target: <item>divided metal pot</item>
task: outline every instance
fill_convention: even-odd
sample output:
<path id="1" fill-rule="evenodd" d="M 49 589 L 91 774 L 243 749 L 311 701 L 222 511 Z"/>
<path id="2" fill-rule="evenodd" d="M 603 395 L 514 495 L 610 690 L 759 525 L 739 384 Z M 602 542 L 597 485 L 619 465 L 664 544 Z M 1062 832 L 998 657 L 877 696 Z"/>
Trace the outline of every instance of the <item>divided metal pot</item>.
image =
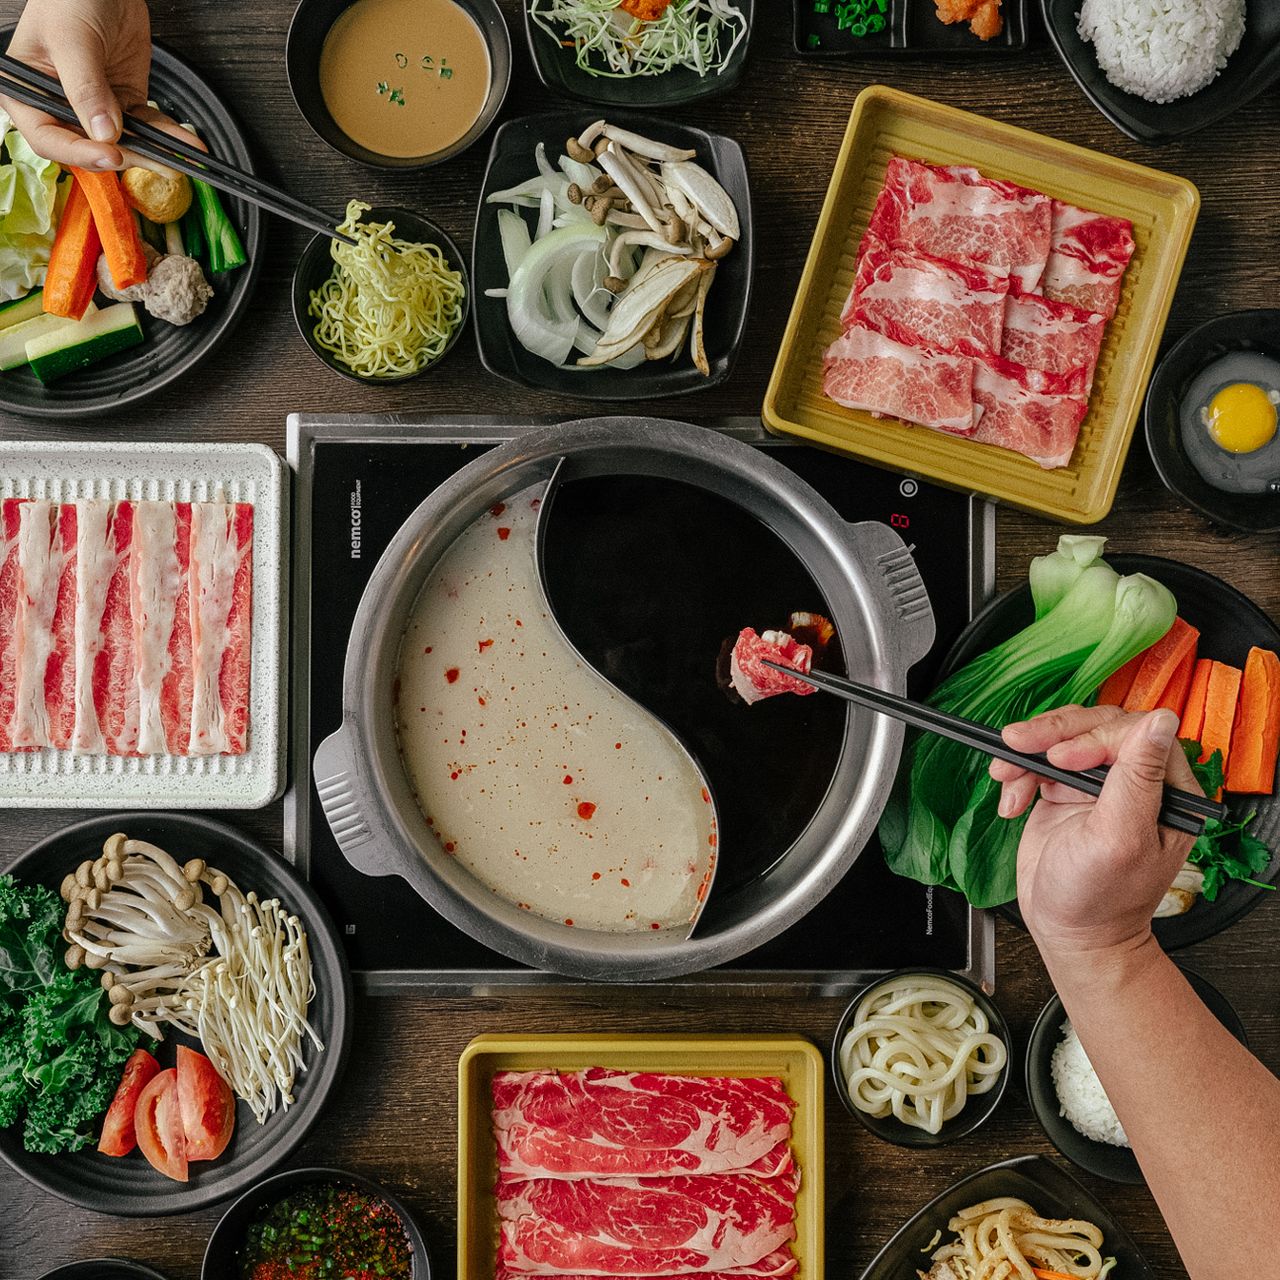
<path id="1" fill-rule="evenodd" d="M 707 428 L 649 418 L 608 416 L 532 431 L 477 458 L 420 503 L 384 552 L 364 593 L 353 626 L 343 675 L 343 726 L 321 744 L 314 761 L 316 789 L 343 855 L 365 875 L 402 877 L 447 920 L 485 945 L 516 961 L 575 978 L 624 982 L 670 978 L 725 964 L 770 940 L 810 911 L 842 877 L 868 842 L 880 815 L 899 760 L 903 728 L 892 720 L 849 706 L 838 764 L 826 795 L 801 835 L 769 871 L 706 914 L 689 938 L 591 931 L 537 918 L 496 896 L 440 848 L 412 793 L 399 755 L 393 697 L 401 640 L 410 614 L 430 571 L 460 533 L 497 503 L 553 474 L 563 458 L 564 476 L 637 475 L 681 480 L 730 500 L 760 518 L 803 561 L 828 603 L 853 678 L 904 693 L 907 671 L 931 646 L 935 627 L 924 583 L 897 533 L 879 522 L 848 523 L 802 479 L 761 451 Z"/>

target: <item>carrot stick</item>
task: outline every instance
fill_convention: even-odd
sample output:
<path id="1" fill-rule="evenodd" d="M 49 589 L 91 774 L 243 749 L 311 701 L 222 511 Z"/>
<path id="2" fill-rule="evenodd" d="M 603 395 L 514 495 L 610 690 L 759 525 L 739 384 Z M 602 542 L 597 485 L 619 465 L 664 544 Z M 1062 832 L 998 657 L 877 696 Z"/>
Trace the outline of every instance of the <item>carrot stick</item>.
<path id="1" fill-rule="evenodd" d="M 1228 765 L 1231 739 L 1242 675 L 1242 670 L 1215 661 L 1210 673 L 1206 698 L 1204 723 L 1199 739 L 1202 749 L 1200 760 L 1207 761 L 1216 749 L 1221 752 L 1224 772 Z"/>
<path id="2" fill-rule="evenodd" d="M 70 192 L 59 221 L 45 280 L 42 305 L 46 313 L 74 320 L 81 319 L 93 298 L 97 280 L 96 271 L 100 240 L 87 198 L 78 181 L 72 177 Z"/>
<path id="3" fill-rule="evenodd" d="M 1203 728 L 1209 677 L 1213 664 L 1212 659 L 1202 658 L 1196 661 L 1179 729 L 1179 738 L 1192 741 L 1199 742 Z"/>
<path id="4" fill-rule="evenodd" d="M 1185 656 L 1198 642 L 1199 632 L 1180 618 L 1175 618 L 1173 625 L 1164 636 L 1147 650 L 1144 660 L 1122 705 L 1125 711 L 1147 712 L 1155 709 L 1174 672 Z"/>
<path id="5" fill-rule="evenodd" d="M 92 171 L 72 167 L 71 171 L 87 197 L 115 286 L 121 289 L 144 283 L 147 277 L 147 264 L 141 240 L 132 212 L 125 200 L 118 176 L 114 171 Z"/>
<path id="6" fill-rule="evenodd" d="M 1255 647 L 1249 652 L 1243 674 L 1235 725 L 1231 736 L 1230 765 L 1226 787 L 1228 791 L 1251 794 L 1272 794 L 1275 783 L 1277 758 L 1280 753 L 1280 658 L 1274 652 Z"/>
<path id="7" fill-rule="evenodd" d="M 1102 685 L 1095 700 L 1095 705 L 1109 705 L 1122 706 L 1146 655 L 1146 650 L 1130 660 L 1114 672 Z"/>
<path id="8" fill-rule="evenodd" d="M 1171 677 L 1157 704 L 1157 709 L 1169 709 L 1181 717 L 1186 702 L 1196 663 L 1196 650 L 1194 646 L 1189 649 Z"/>
<path id="9" fill-rule="evenodd" d="M 1075 1280 L 1077 1279 L 1062 1273 L 1041 1268 L 1033 1267 L 1031 1269 L 1034 1275 L 1040 1280 Z"/>

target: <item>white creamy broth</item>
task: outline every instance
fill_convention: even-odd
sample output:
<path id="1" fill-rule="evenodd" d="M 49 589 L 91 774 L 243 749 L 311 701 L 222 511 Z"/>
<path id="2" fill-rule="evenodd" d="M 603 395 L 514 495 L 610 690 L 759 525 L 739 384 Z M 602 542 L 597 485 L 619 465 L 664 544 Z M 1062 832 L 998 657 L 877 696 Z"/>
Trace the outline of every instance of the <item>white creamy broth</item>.
<path id="1" fill-rule="evenodd" d="M 422 810 L 442 847 L 496 894 L 532 913 L 568 926 L 620 932 L 688 929 L 707 892 L 716 855 L 715 811 L 698 768 L 666 726 L 611 687 L 574 652 L 549 616 L 538 578 L 534 542 L 541 483 L 499 505 L 462 533 L 439 561 L 415 605 L 401 648 L 397 716 L 402 759 Z"/>

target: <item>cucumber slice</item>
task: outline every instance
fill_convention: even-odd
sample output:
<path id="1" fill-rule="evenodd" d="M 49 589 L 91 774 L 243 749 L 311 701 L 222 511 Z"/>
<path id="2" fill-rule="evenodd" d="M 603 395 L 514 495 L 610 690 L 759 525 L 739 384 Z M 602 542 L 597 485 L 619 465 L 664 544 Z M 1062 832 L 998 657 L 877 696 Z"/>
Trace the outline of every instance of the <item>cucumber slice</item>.
<path id="1" fill-rule="evenodd" d="M 35 337 L 26 343 L 26 352 L 32 371 L 42 383 L 47 383 L 143 341 L 143 334 L 132 303 L 119 303 L 100 310 L 65 329 Z"/>
<path id="2" fill-rule="evenodd" d="M 7 371 L 28 364 L 26 345 L 28 341 L 74 326 L 79 323 L 62 317 L 42 313 L 37 316 L 0 329 L 0 371 Z M 98 310 L 92 301 L 82 320 L 86 320 Z"/>
<path id="3" fill-rule="evenodd" d="M 7 328 L 43 314 L 43 287 L 20 298 L 0 303 L 0 329 Z"/>

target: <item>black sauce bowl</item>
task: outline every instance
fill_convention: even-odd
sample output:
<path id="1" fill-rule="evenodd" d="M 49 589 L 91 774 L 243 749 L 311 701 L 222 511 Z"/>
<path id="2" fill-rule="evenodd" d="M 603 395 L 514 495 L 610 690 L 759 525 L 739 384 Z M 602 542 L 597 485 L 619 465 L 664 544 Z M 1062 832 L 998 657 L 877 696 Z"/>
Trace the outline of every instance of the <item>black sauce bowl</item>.
<path id="1" fill-rule="evenodd" d="M 655 110 L 687 105 L 729 92 L 743 79 L 754 22 L 755 0 L 735 0 L 746 21 L 746 32 L 721 72 L 701 75 L 691 68 L 675 68 L 660 75 L 616 78 L 591 74 L 578 66 L 574 49 L 565 47 L 535 21 L 527 0 L 524 5 L 526 34 L 535 70 L 546 88 L 573 98 L 602 106 Z"/>
<path id="2" fill-rule="evenodd" d="M 464 292 L 462 317 L 439 356 L 416 372 L 388 377 L 369 377 L 356 372 L 341 363 L 329 352 L 320 347 L 314 337 L 314 321 L 308 314 L 310 295 L 331 273 L 334 265 L 330 252 L 332 238 L 318 234 L 310 241 L 300 257 L 294 272 L 292 287 L 292 305 L 295 322 L 304 341 L 317 358 L 336 373 L 353 381 L 369 385 L 387 385 L 410 380 L 436 367 L 450 352 L 468 323 L 471 312 L 471 283 L 464 255 L 452 238 L 435 223 L 411 211 L 392 207 L 377 207 L 369 210 L 363 217 L 364 222 L 393 222 L 396 238 L 438 245 L 452 269 L 462 274 Z"/>
<path id="3" fill-rule="evenodd" d="M 1183 444 L 1179 409 L 1194 379 L 1213 362 L 1235 351 L 1256 351 L 1280 360 L 1280 308 L 1231 312 L 1209 320 L 1187 333 L 1162 356 L 1150 384 L 1144 411 L 1144 427 L 1148 448 L 1159 476 L 1168 489 L 1187 504 L 1217 523 L 1249 533 L 1272 533 L 1280 530 L 1280 493 L 1240 494 L 1227 492 L 1210 485 L 1191 464 Z"/>
<path id="4" fill-rule="evenodd" d="M 1061 1028 L 1067 1015 L 1056 993 L 1037 1018 L 1029 1041 L 1025 1062 L 1026 1090 L 1034 1113 L 1049 1140 L 1062 1155 L 1079 1167 L 1099 1177 L 1123 1184 L 1140 1185 L 1145 1181 L 1132 1150 L 1093 1140 L 1081 1133 L 1062 1114 L 1051 1071 L 1052 1057 L 1061 1039 Z M 1239 1016 L 1221 992 L 1197 973 L 1179 966 L 1200 999 L 1235 1038 L 1247 1046 L 1247 1038 Z"/>
<path id="5" fill-rule="evenodd" d="M 390 157 L 368 149 L 347 136 L 335 122 L 325 102 L 319 81 L 322 46 L 335 21 L 354 0 L 300 0 L 287 33 L 285 55 L 287 78 L 295 103 L 312 130 L 333 149 L 370 167 L 392 169 L 422 169 L 450 159 L 468 148 L 480 138 L 500 110 L 509 86 L 512 59 L 510 35 L 497 0 L 455 0 L 475 21 L 488 48 L 491 71 L 490 87 L 483 108 L 469 130 L 455 142 L 436 152 L 414 157 Z"/>
<path id="6" fill-rule="evenodd" d="M 899 970 L 879 978 L 862 989 L 844 1011 L 836 1027 L 831 1050 L 831 1067 L 834 1086 L 842 1104 L 872 1134 L 884 1141 L 908 1148 L 938 1148 L 964 1137 L 978 1129 L 995 1111 L 1004 1095 L 1012 1069 L 1012 1040 L 1007 1023 L 993 1000 L 973 981 L 944 969 L 929 967 L 913 967 Z M 971 1096 L 957 1116 L 945 1122 L 937 1135 L 903 1124 L 893 1116 L 874 1117 L 854 1107 L 840 1063 L 841 1045 L 862 1001 L 887 984 L 914 977 L 945 980 L 970 995 L 988 1019 L 990 1030 L 1004 1044 L 1008 1060 L 995 1085 L 984 1094 Z"/>
<path id="7" fill-rule="evenodd" d="M 395 1211 L 405 1232 L 412 1254 L 412 1280 L 430 1280 L 431 1269 L 427 1244 L 420 1227 L 403 1203 L 376 1182 L 357 1174 L 327 1167 L 308 1167 L 279 1173 L 261 1182 L 237 1199 L 222 1216 L 209 1239 L 201 1268 L 201 1280 L 241 1280 L 240 1255 L 250 1227 L 260 1214 L 281 1200 L 306 1186 L 323 1183 L 334 1183 L 352 1187 L 368 1196 L 382 1199 Z"/>

